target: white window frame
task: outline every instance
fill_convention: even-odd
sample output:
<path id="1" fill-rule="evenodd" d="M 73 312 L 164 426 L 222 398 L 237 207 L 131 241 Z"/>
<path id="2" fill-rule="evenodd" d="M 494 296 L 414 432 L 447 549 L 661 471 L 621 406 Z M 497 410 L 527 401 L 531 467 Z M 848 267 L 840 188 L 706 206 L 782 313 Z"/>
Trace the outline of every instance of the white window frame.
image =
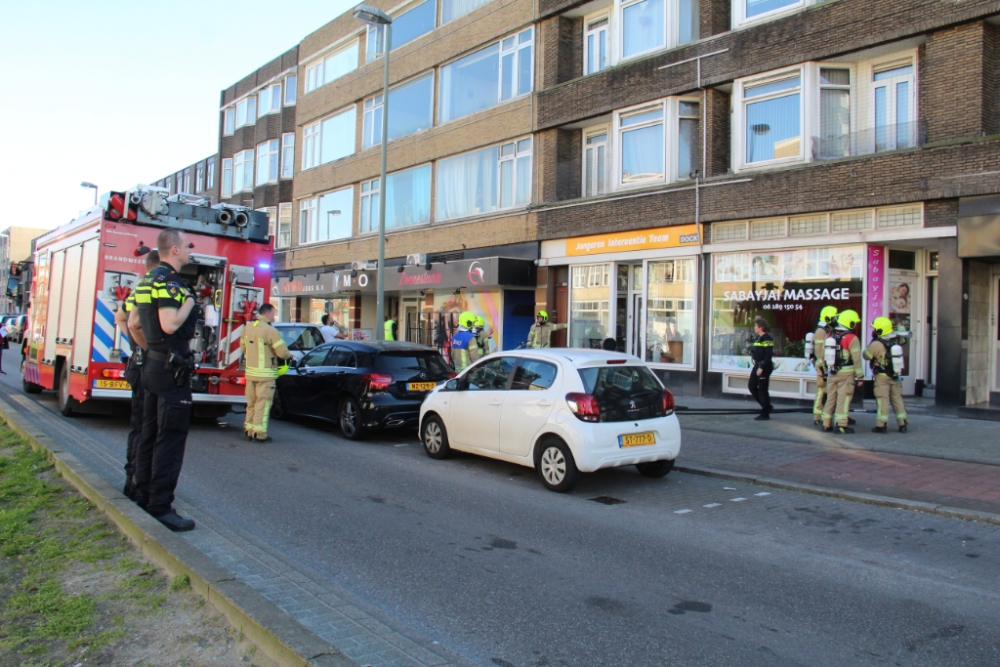
<path id="1" fill-rule="evenodd" d="M 329 221 L 319 220 L 320 200 L 325 196 L 350 191 L 352 207 L 353 208 L 354 185 L 344 187 L 317 194 L 306 199 L 300 200 L 300 246 L 321 244 L 348 240 L 354 237 L 354 229 L 353 210 L 351 212 L 350 231 L 349 236 L 333 238 L 318 238 L 320 226 L 329 225 Z M 312 218 L 315 218 L 316 239 L 309 240 L 309 228 Z"/>
<path id="2" fill-rule="evenodd" d="M 280 112 L 283 104 L 282 93 L 282 86 L 281 82 L 265 85 L 258 93 L 258 118 L 267 115 Z M 268 104 L 265 111 L 263 102 L 266 100 Z M 274 104 L 277 99 L 277 105 Z"/>
<path id="3" fill-rule="evenodd" d="M 183 187 L 183 171 L 177 173 L 175 177 L 175 181 L 176 187 L 175 194 L 179 194 L 184 192 Z"/>
<path id="4" fill-rule="evenodd" d="M 254 160 L 255 152 L 254 148 L 237 152 L 234 156 L 233 183 L 233 192 L 234 194 L 253 190 L 253 184 L 255 176 L 254 168 L 255 164 Z M 240 183 L 237 183 L 237 175 L 243 176 Z M 250 183 L 247 185 L 248 175 Z"/>
<path id="5" fill-rule="evenodd" d="M 818 101 L 818 68 L 807 67 L 807 63 L 796 66 L 737 81 L 734 85 L 734 102 L 733 107 L 737 122 L 733 123 L 732 139 L 733 161 L 737 168 L 733 171 L 753 170 L 787 164 L 804 162 L 811 153 L 806 147 L 807 141 L 811 141 L 813 124 L 807 110 L 810 106 L 812 96 L 807 92 L 815 88 Z M 746 109 L 748 105 L 796 94 L 788 90 L 779 91 L 775 93 L 747 99 L 744 94 L 747 89 L 799 76 L 798 94 L 800 99 L 799 108 L 800 140 L 799 155 L 749 162 L 745 153 L 746 145 Z M 817 109 L 816 115 L 818 123 L 818 105 L 814 105 Z"/>
<path id="6" fill-rule="evenodd" d="M 255 185 L 258 186 L 269 184 L 277 183 L 280 175 L 280 141 L 276 139 L 272 139 L 259 143 L 256 148 Z M 261 180 L 261 167 L 266 161 L 267 169 L 266 178 Z"/>
<path id="7" fill-rule="evenodd" d="M 344 76 L 357 69 L 360 56 L 360 40 L 356 37 L 345 42 L 329 48 L 305 64 L 306 80 L 303 95 L 308 94 Z M 356 57 L 351 68 L 333 78 L 327 78 L 326 67 L 328 61 L 351 49 L 356 51 Z"/>
<path id="8" fill-rule="evenodd" d="M 191 168 L 185 168 L 183 172 L 183 192 L 189 194 L 191 193 Z"/>
<path id="9" fill-rule="evenodd" d="M 235 106 L 228 106 L 223 111 L 223 132 L 224 136 L 231 136 L 235 131 Z"/>
<path id="10" fill-rule="evenodd" d="M 876 61 L 871 65 L 867 82 L 869 93 L 869 111 L 871 119 L 872 139 L 874 152 L 885 152 L 899 149 L 897 142 L 898 128 L 889 141 L 892 146 L 879 151 L 877 145 L 876 108 L 876 89 L 880 87 L 886 88 L 891 111 L 888 127 L 897 128 L 895 121 L 898 111 L 897 85 L 904 82 L 908 83 L 909 87 L 908 96 L 909 119 L 908 123 L 915 123 L 919 117 L 917 105 L 918 101 L 917 88 L 917 64 L 915 56 L 902 58 Z M 908 74 L 876 81 L 874 77 L 879 73 L 906 66 L 912 67 L 912 71 Z M 910 148 L 915 146 L 906 146 Z"/>
<path id="11" fill-rule="evenodd" d="M 297 72 L 286 75 L 284 82 L 284 89 L 282 97 L 282 102 L 283 106 L 292 106 L 296 105 L 298 92 L 297 90 L 298 82 Z"/>
<path id="12" fill-rule="evenodd" d="M 362 150 L 367 150 L 376 146 L 380 145 L 382 124 L 381 117 L 375 122 L 375 114 L 381 110 L 384 114 L 384 103 L 382 92 L 365 99 L 362 105 L 363 110 L 362 127 Z M 390 140 L 390 142 L 409 137 L 434 127 L 434 99 L 436 83 L 434 70 L 430 70 L 391 86 L 389 90 L 390 97 L 395 90 L 413 83 L 424 78 L 429 78 L 431 82 L 428 104 L 428 117 L 430 121 L 429 127 Z M 367 119 L 370 114 L 373 121 L 369 124 Z M 390 109 L 395 108 L 390 103 Z M 378 140 L 374 137 L 378 134 Z"/>
<path id="13" fill-rule="evenodd" d="M 480 147 L 474 150 L 457 153 L 435 161 L 432 176 L 432 196 L 436 196 L 439 179 L 438 173 L 439 163 L 449 159 L 497 148 L 497 162 L 496 179 L 494 183 L 494 190 L 496 198 L 493 207 L 488 210 L 464 216 L 441 218 L 442 222 L 459 220 L 491 215 L 495 215 L 500 212 L 522 209 L 531 205 L 534 194 L 534 171 L 535 165 L 533 157 L 534 141 L 534 136 L 529 134 L 512 140 Z M 528 202 L 516 203 L 516 160 L 514 168 L 515 188 L 514 204 L 508 207 L 501 207 L 502 195 L 502 162 L 512 157 L 503 155 L 503 147 L 512 143 L 515 147 L 514 158 L 518 157 L 517 145 L 527 139 L 531 139 L 531 147 L 522 153 L 529 157 L 530 162 L 529 169 L 531 176 L 528 183 L 531 190 L 528 194 Z M 438 218 L 438 204 L 435 202 L 431 209 L 430 217 L 433 224 Z"/>
<path id="14" fill-rule="evenodd" d="M 216 161 L 215 157 L 210 157 L 206 162 L 205 189 L 210 190 L 214 188 L 215 182 L 215 167 Z"/>
<path id="15" fill-rule="evenodd" d="M 608 8 L 601 11 L 584 17 L 584 53 L 583 74 L 587 75 L 596 73 L 612 66 L 614 59 L 614 31 L 612 27 L 613 22 L 612 17 L 613 12 Z M 589 39 L 591 35 L 599 35 L 602 31 L 605 35 L 606 62 L 604 67 L 589 72 L 589 67 L 591 56 L 590 52 Z M 604 25 L 595 30 L 590 30 L 589 25 L 603 19 L 607 21 Z"/>
<path id="16" fill-rule="evenodd" d="M 268 207 L 257 208 L 255 211 L 267 213 L 269 221 L 268 230 L 268 234 L 269 238 L 274 239 L 276 235 L 277 219 L 277 208 L 273 206 Z"/>
<path id="17" fill-rule="evenodd" d="M 291 244 L 292 214 L 292 203 L 280 203 L 278 209 L 278 214 L 277 235 L 275 238 L 275 248 L 288 248 Z"/>
<path id="18" fill-rule="evenodd" d="M 533 172 L 534 166 L 533 155 L 534 141 L 531 135 L 525 137 L 521 137 L 512 141 L 501 143 L 498 157 L 497 180 L 497 210 L 501 211 L 524 207 L 531 204 L 533 197 Z M 529 174 L 527 200 L 518 202 L 517 198 L 518 174 L 518 164 L 525 156 L 528 160 Z M 504 188 L 505 184 L 503 176 L 503 166 L 505 162 L 511 163 L 512 181 L 512 193 L 511 204 L 507 206 L 503 205 Z M 512 147 L 510 154 L 504 155 L 504 148 Z M 522 148 L 521 144 L 525 141 L 529 142 L 527 148 Z"/>
<path id="19" fill-rule="evenodd" d="M 825 0 L 799 0 L 786 6 L 761 14 L 751 17 L 746 17 L 746 4 L 747 0 L 733 0 L 732 13 L 732 28 L 734 29 L 762 22 L 770 21 L 779 18 L 783 15 L 800 11 L 806 7 L 823 1 Z"/>
<path id="20" fill-rule="evenodd" d="M 348 113 L 354 113 L 354 123 L 352 123 L 352 131 L 356 132 L 356 118 L 357 104 L 352 104 L 326 116 L 308 125 L 303 129 L 304 139 L 303 144 L 304 149 L 303 156 L 302 171 L 340 160 L 357 153 L 357 141 L 356 134 L 350 152 L 340 157 L 325 161 L 322 153 L 323 135 L 323 123 L 335 117 Z"/>
<path id="21" fill-rule="evenodd" d="M 295 133 L 283 133 L 281 140 L 281 162 L 279 174 L 279 179 L 286 179 L 293 178 L 294 174 L 294 165 Z"/>
<path id="22" fill-rule="evenodd" d="M 309 241 L 309 231 L 313 224 L 313 220 L 318 214 L 318 196 L 300 200 L 299 228 L 300 234 L 299 245 L 308 245 L 317 241 Z"/>
<path id="23" fill-rule="evenodd" d="M 615 157 L 613 150 L 613 133 L 610 125 L 600 125 L 585 130 L 582 134 L 582 152 L 581 169 L 582 197 L 593 197 L 607 194 L 611 189 L 610 180 L 610 173 L 614 167 Z M 603 177 L 592 177 L 587 172 L 587 152 L 590 146 L 594 147 L 595 171 L 597 162 L 597 147 L 603 145 L 605 149 Z M 606 136 L 603 144 L 589 144 L 588 140 L 602 134 Z M 597 192 L 599 184 L 603 192 Z"/>
<path id="24" fill-rule="evenodd" d="M 221 197 L 231 197 L 233 193 L 234 158 L 224 158 L 222 161 L 221 188 Z"/>
<path id="25" fill-rule="evenodd" d="M 203 192 L 204 188 L 204 172 L 205 170 L 204 163 L 198 162 L 195 168 L 195 193 L 199 193 Z"/>
<path id="26" fill-rule="evenodd" d="M 235 128 L 238 129 L 245 126 L 254 125 L 257 119 L 257 99 L 255 95 L 251 95 L 239 100 L 236 104 L 236 121 Z M 242 106 L 244 118 L 241 122 L 240 118 L 240 110 Z M 251 107 L 253 112 L 251 121 Z"/>
<path id="27" fill-rule="evenodd" d="M 534 91 L 535 45 L 535 36 L 534 25 L 530 27 L 507 36 L 501 39 L 499 55 L 500 62 L 499 89 L 499 104 L 529 95 Z M 527 92 L 523 93 L 518 92 L 517 87 L 521 61 L 526 50 L 529 55 L 529 65 L 528 69 L 530 78 Z M 511 94 L 508 98 L 503 98 L 503 87 L 504 79 L 507 75 L 513 77 Z M 513 55 L 513 72 L 507 73 L 503 65 L 505 55 Z M 529 30 L 531 35 L 523 44 L 520 40 L 521 35 Z M 511 44 L 507 46 L 503 45 L 510 39 Z"/>
<path id="28" fill-rule="evenodd" d="M 699 104 L 699 129 L 703 120 L 704 112 L 699 98 L 680 96 L 665 98 L 618 110 L 614 113 L 612 126 L 609 132 L 609 143 L 614 146 L 612 163 L 614 172 L 608 181 L 612 190 L 627 190 L 688 180 L 688 174 L 679 173 L 680 119 L 680 102 Z M 622 171 L 624 159 L 622 134 L 631 130 L 655 125 L 655 121 L 649 121 L 645 124 L 629 127 L 622 127 L 622 118 L 654 110 L 659 105 L 661 106 L 664 141 L 664 174 L 662 178 L 650 179 L 632 183 L 622 182 Z"/>
<path id="29" fill-rule="evenodd" d="M 371 180 L 363 181 L 360 186 L 359 208 L 358 215 L 358 234 L 363 235 L 378 232 L 378 210 L 373 208 L 374 205 L 381 206 L 380 187 L 381 178 L 376 178 Z M 363 228 L 364 212 L 368 211 L 368 228 Z"/>
<path id="30" fill-rule="evenodd" d="M 624 17 L 625 9 L 643 0 L 614 0 L 613 10 L 609 22 L 609 47 L 614 47 L 609 53 L 609 66 L 622 62 L 644 57 L 650 54 L 675 48 L 681 45 L 680 36 L 680 4 L 682 0 L 663 0 L 664 6 L 664 44 L 625 56 L 626 42 L 624 32 L 625 24 Z M 699 36 L 694 36 L 693 40 L 682 44 L 689 44 L 698 41 Z"/>

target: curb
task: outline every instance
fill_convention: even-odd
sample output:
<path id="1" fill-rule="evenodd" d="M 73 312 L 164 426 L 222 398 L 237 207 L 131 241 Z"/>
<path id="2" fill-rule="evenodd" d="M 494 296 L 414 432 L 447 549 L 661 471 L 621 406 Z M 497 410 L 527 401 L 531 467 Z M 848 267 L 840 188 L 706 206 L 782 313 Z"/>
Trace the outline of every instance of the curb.
<path id="1" fill-rule="evenodd" d="M 873 505 L 923 512 L 947 517 L 1000 525 L 1000 514 L 957 508 L 918 501 L 914 501 L 886 496 L 849 491 L 809 484 L 794 482 L 749 474 L 696 466 L 678 466 L 674 470 L 686 473 L 725 479 L 780 489 L 807 493 Z"/>
<path id="2" fill-rule="evenodd" d="M 74 487 L 112 520 L 123 534 L 130 538 L 146 555 L 173 576 L 187 575 L 194 590 L 223 614 L 232 625 L 270 657 L 285 667 L 359 667 L 355 662 L 315 635 L 257 592 L 238 580 L 200 551 L 162 525 L 68 452 L 61 450 L 49 436 L 10 417 L 14 412 L 9 404 L 0 399 L 0 417 L 17 433 L 27 439 L 32 448 L 45 453 L 53 462 L 57 471 Z"/>

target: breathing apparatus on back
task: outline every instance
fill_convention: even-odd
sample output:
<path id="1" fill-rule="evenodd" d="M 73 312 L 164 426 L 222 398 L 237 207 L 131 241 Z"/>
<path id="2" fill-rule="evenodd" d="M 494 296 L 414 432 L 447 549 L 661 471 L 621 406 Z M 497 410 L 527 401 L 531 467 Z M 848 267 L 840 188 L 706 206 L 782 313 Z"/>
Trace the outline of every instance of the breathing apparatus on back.
<path id="1" fill-rule="evenodd" d="M 907 342 L 910 333 L 901 326 L 894 331 L 891 320 L 885 317 L 880 317 L 875 319 L 872 325 L 873 339 L 882 343 L 888 352 L 889 368 L 880 367 L 873 359 L 872 365 L 875 372 L 883 372 L 893 377 L 897 377 L 902 374 L 905 369 L 905 361 L 903 347 Z"/>
<path id="2" fill-rule="evenodd" d="M 826 329 L 830 334 L 831 324 L 836 318 L 837 314 L 837 310 L 835 306 L 826 306 L 821 310 L 818 325 L 818 327 Z M 804 353 L 805 358 L 809 360 L 815 359 L 815 333 L 810 332 L 806 334 L 805 340 Z"/>
<path id="3" fill-rule="evenodd" d="M 852 332 L 860 321 L 860 317 L 854 310 L 845 310 L 837 315 L 831 324 L 833 325 L 833 333 L 826 338 L 824 348 L 824 358 L 829 374 L 836 374 L 846 363 L 850 357 L 849 350 L 853 335 Z"/>

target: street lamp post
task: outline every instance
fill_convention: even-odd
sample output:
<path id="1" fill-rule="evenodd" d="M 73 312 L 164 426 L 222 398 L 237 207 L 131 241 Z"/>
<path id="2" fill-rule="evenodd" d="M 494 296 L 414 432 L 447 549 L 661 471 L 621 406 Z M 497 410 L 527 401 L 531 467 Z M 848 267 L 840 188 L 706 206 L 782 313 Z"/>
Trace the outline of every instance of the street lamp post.
<path id="1" fill-rule="evenodd" d="M 90 188 L 94 190 L 94 204 L 96 205 L 98 202 L 98 186 L 89 182 L 83 182 L 79 185 L 83 188 Z"/>
<path id="2" fill-rule="evenodd" d="M 353 12 L 354 17 L 365 24 L 377 26 L 382 25 L 386 27 L 383 43 L 384 75 L 381 138 L 381 162 L 379 200 L 377 278 L 377 294 L 375 340 L 384 340 L 385 291 L 384 284 L 385 242 L 386 182 L 388 131 L 389 95 L 389 59 L 390 55 L 392 22 L 391 18 L 379 9 L 365 5 L 358 5 Z"/>

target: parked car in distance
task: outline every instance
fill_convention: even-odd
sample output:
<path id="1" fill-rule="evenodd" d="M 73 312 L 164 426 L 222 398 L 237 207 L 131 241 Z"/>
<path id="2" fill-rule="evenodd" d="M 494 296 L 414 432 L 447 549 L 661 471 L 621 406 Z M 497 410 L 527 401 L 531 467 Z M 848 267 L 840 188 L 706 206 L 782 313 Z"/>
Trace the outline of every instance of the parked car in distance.
<path id="1" fill-rule="evenodd" d="M 278 378 L 271 416 L 279 419 L 293 414 L 314 417 L 338 423 L 344 436 L 350 439 L 361 439 L 370 429 L 412 427 L 417 426 L 420 406 L 429 391 L 456 375 L 435 348 L 403 342 L 372 341 L 364 342 L 340 341 L 317 346 L 307 353 L 285 374 Z"/>
<path id="2" fill-rule="evenodd" d="M 15 317 L 7 323 L 8 335 L 11 336 L 11 342 L 21 343 L 24 338 L 28 323 L 28 317 L 26 314 L 22 314 Z"/>
<path id="3" fill-rule="evenodd" d="M 657 478 L 669 474 L 680 451 L 681 435 L 672 393 L 665 389 L 648 366 L 638 358 L 620 353 L 587 349 L 553 348 L 502 352 L 490 355 L 430 393 L 420 408 L 420 438 L 429 457 L 442 459 L 455 449 L 535 468 L 547 488 L 559 492 L 570 491 L 578 481 L 579 473 L 635 464 L 643 476 Z"/>
<path id="4" fill-rule="evenodd" d="M 298 360 L 307 352 L 322 344 L 324 339 L 319 327 L 310 323 L 285 323 L 277 322 L 272 325 L 278 330 L 292 355 L 293 360 Z"/>

